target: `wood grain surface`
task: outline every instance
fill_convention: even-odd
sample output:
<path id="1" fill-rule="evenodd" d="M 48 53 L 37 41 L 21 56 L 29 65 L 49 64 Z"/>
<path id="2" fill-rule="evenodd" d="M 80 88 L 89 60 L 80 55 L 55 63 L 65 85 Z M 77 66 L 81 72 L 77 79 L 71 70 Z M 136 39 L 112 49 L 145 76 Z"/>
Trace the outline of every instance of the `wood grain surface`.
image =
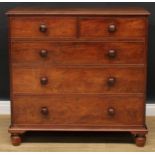
<path id="1" fill-rule="evenodd" d="M 146 10 L 138 8 L 84 9 L 41 9 L 28 8 L 23 10 L 19 8 L 8 12 L 9 17 L 10 45 L 10 80 L 11 108 L 12 114 L 10 132 L 13 145 L 18 145 L 22 142 L 21 135 L 27 131 L 99 131 L 130 132 L 133 136 L 137 146 L 144 146 L 146 141 L 146 133 L 148 132 L 145 123 L 145 108 L 146 86 L 147 60 L 147 51 L 148 17 L 149 13 Z"/>

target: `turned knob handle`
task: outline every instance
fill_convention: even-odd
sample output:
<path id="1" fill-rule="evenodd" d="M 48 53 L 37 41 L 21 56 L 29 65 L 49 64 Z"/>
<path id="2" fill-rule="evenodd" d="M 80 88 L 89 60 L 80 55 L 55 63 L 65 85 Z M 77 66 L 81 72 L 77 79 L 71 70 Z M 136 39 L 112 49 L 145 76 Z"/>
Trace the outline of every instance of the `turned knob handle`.
<path id="1" fill-rule="evenodd" d="M 114 77 L 109 77 L 107 81 L 108 86 L 113 86 L 116 82 L 116 78 Z"/>
<path id="2" fill-rule="evenodd" d="M 116 25 L 114 24 L 110 24 L 108 28 L 109 32 L 115 32 L 116 30 Z"/>
<path id="3" fill-rule="evenodd" d="M 45 49 L 42 50 L 39 52 L 40 56 L 44 58 L 47 57 L 48 53 L 47 50 L 43 50 Z"/>
<path id="4" fill-rule="evenodd" d="M 114 116 L 115 114 L 115 109 L 111 107 L 109 108 L 108 109 L 108 113 L 110 116 Z"/>
<path id="5" fill-rule="evenodd" d="M 48 82 L 48 78 L 46 77 L 41 77 L 40 80 L 41 85 L 46 85 Z"/>
<path id="6" fill-rule="evenodd" d="M 42 107 L 41 110 L 41 114 L 46 115 L 48 114 L 48 108 L 46 107 Z"/>
<path id="7" fill-rule="evenodd" d="M 115 58 L 117 53 L 116 54 L 116 50 L 112 50 L 112 49 L 108 51 L 108 57 L 111 58 Z"/>
<path id="8" fill-rule="evenodd" d="M 39 30 L 40 28 L 40 32 L 46 32 L 47 30 L 47 26 L 45 24 L 41 24 Z"/>

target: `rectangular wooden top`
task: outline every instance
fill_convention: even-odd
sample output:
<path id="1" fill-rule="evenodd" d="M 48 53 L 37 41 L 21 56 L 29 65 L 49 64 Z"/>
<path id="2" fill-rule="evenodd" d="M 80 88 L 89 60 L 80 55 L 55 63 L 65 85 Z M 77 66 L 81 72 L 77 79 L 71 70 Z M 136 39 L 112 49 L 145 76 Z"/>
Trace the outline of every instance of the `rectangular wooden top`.
<path id="1" fill-rule="evenodd" d="M 102 8 L 104 7 L 96 8 L 56 8 L 34 7 L 18 7 L 20 8 L 15 8 L 11 10 L 6 13 L 8 15 L 108 15 L 106 16 L 111 15 L 150 15 L 150 13 L 146 10 L 143 8 L 125 7 L 116 7 L 106 8 L 108 7 Z"/>

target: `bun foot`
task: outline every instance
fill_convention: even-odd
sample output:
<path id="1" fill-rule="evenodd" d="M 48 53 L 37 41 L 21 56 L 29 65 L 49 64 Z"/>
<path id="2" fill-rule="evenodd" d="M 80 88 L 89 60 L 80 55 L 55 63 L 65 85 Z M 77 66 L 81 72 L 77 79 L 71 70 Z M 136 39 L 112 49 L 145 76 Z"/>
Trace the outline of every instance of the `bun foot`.
<path id="1" fill-rule="evenodd" d="M 137 135 L 135 138 L 135 142 L 138 147 L 143 147 L 145 145 L 146 141 L 146 136 L 144 135 Z"/>
<path id="2" fill-rule="evenodd" d="M 19 135 L 11 135 L 11 139 L 12 145 L 17 146 L 21 144 L 21 136 Z"/>

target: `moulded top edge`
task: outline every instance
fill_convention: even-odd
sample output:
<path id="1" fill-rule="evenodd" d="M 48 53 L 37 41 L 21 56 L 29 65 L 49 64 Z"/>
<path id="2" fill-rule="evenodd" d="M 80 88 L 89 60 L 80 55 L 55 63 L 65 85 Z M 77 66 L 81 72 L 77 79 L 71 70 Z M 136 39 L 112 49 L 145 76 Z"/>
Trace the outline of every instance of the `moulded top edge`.
<path id="1" fill-rule="evenodd" d="M 145 8 L 127 7 L 112 7 L 110 8 L 106 7 L 102 8 L 104 7 L 96 8 L 55 8 L 35 7 L 18 7 L 20 8 L 16 8 L 12 9 L 5 14 L 10 15 L 108 15 L 106 16 L 111 15 L 150 15 L 150 12 L 144 9 Z"/>

